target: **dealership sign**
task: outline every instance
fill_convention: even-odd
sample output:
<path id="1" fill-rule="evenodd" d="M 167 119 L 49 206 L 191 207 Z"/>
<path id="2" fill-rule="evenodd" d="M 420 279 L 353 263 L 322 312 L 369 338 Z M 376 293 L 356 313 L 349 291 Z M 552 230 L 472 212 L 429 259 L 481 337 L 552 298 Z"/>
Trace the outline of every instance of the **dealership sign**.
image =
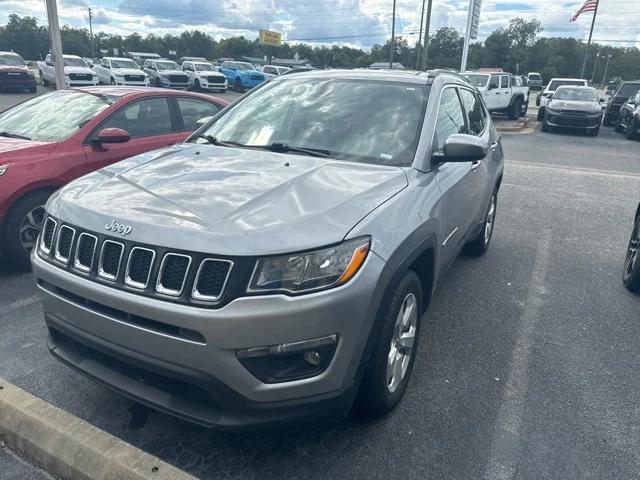
<path id="1" fill-rule="evenodd" d="M 281 46 L 281 33 L 265 30 L 259 30 L 259 42 L 262 44 L 276 46 Z"/>

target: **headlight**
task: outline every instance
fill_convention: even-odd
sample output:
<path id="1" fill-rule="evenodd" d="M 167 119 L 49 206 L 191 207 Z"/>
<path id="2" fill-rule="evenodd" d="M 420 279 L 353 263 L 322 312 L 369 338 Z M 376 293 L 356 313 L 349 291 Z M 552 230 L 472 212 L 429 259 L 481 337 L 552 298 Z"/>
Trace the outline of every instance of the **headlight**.
<path id="1" fill-rule="evenodd" d="M 311 252 L 263 258 L 257 261 L 249 286 L 249 292 L 279 292 L 298 293 L 309 292 L 341 285 L 346 283 L 357 273 L 367 257 L 371 241 L 367 238 L 358 238 L 335 246 Z"/>

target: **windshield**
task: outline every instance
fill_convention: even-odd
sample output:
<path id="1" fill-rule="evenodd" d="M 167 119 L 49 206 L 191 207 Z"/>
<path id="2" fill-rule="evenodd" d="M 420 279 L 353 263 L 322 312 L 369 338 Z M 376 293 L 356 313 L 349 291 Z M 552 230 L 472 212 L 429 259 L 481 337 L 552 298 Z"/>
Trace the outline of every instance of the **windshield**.
<path id="1" fill-rule="evenodd" d="M 158 70 L 180 70 L 179 66 L 174 62 L 170 61 L 161 61 L 163 62 L 158 61 L 156 64 Z"/>
<path id="2" fill-rule="evenodd" d="M 111 63 L 112 68 L 128 68 L 137 69 L 139 68 L 137 64 L 131 60 L 121 59 L 123 60 L 113 60 L 112 58 Z"/>
<path id="3" fill-rule="evenodd" d="M 258 146 L 281 145 L 325 152 L 331 158 L 388 165 L 410 165 L 414 158 L 428 95 L 427 87 L 418 85 L 392 82 L 332 79 L 292 80 L 275 82 L 260 89 L 237 104 L 204 131 L 198 133 L 210 137 L 206 139 L 197 137 L 191 141 L 206 143 L 213 138 L 220 142 L 235 142 L 245 145 Z"/>
<path id="4" fill-rule="evenodd" d="M 549 85 L 548 90 L 553 91 L 555 91 L 558 87 L 563 86 L 585 86 L 585 82 L 580 80 L 555 80 L 557 81 L 552 81 Z"/>
<path id="5" fill-rule="evenodd" d="M 20 56 L 16 55 L 11 55 L 3 54 L 5 55 L 0 54 L 0 65 L 5 66 L 25 66 L 25 64 L 23 60 Z"/>
<path id="6" fill-rule="evenodd" d="M 212 64 L 208 63 L 194 63 L 195 70 L 198 71 L 214 71 L 215 69 Z"/>
<path id="7" fill-rule="evenodd" d="M 637 92 L 640 88 L 640 84 L 624 84 L 619 90 L 616 94 L 616 96 L 621 96 L 630 97 Z"/>
<path id="8" fill-rule="evenodd" d="M 528 78 L 530 79 L 528 80 L 540 80 L 541 78 L 542 77 L 538 74 L 535 74 L 531 73 L 533 74 L 529 74 Z"/>
<path id="9" fill-rule="evenodd" d="M 69 66 L 88 67 L 86 63 L 83 59 L 79 58 L 66 58 L 65 56 L 64 61 L 64 66 Z"/>
<path id="10" fill-rule="evenodd" d="M 256 70 L 256 67 L 253 65 L 249 63 L 237 62 L 236 64 L 236 68 L 242 70 Z"/>
<path id="11" fill-rule="evenodd" d="M 482 87 L 486 86 L 487 83 L 490 75 L 470 74 L 463 75 L 468 79 L 471 84 L 477 87 Z"/>
<path id="12" fill-rule="evenodd" d="M 556 90 L 555 94 L 553 95 L 553 99 L 559 100 L 574 101 L 598 102 L 598 96 L 595 91 L 590 89 L 574 88 L 568 88 L 564 87 Z"/>
<path id="13" fill-rule="evenodd" d="M 101 95 L 95 95 L 80 91 L 62 90 L 37 97 L 16 106 L 0 114 L 0 131 L 12 135 L 18 135 L 38 141 L 55 142 L 63 140 L 75 133 L 78 129 L 105 109 L 116 100 L 116 97 Z"/>

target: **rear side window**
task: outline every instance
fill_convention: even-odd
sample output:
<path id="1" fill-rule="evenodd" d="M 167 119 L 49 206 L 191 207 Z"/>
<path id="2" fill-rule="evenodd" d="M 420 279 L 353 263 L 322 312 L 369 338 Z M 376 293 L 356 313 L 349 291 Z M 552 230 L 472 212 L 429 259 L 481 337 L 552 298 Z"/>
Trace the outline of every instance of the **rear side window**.
<path id="1" fill-rule="evenodd" d="M 173 130 L 169 106 L 167 98 L 164 97 L 160 98 L 150 98 L 134 102 L 129 105 L 125 106 L 104 122 L 100 128 L 121 128 L 128 132 L 132 138 L 138 138 L 166 134 L 171 133 Z"/>
<path id="2" fill-rule="evenodd" d="M 184 131 L 195 131 L 200 125 L 196 122 L 199 120 L 206 117 L 211 117 L 215 115 L 220 111 L 220 107 L 215 104 L 203 100 L 180 97 L 177 100 L 179 110 L 183 119 Z"/>
<path id="3" fill-rule="evenodd" d="M 452 134 L 468 133 L 465 118 L 456 88 L 447 88 L 443 90 L 441 97 L 435 131 L 434 144 L 437 152 L 442 152 L 446 141 Z"/>
<path id="4" fill-rule="evenodd" d="M 501 88 L 508 88 L 509 86 L 509 77 L 507 76 L 502 76 L 501 79 Z"/>
<path id="5" fill-rule="evenodd" d="M 459 90 L 464 110 L 467 111 L 466 112 L 469 123 L 469 133 L 477 136 L 481 135 L 484 130 L 486 123 L 486 113 L 481 102 L 475 93 L 465 89 L 461 89 Z"/>
<path id="6" fill-rule="evenodd" d="M 499 77 L 497 76 L 491 76 L 489 86 L 490 89 L 494 89 L 499 87 Z"/>

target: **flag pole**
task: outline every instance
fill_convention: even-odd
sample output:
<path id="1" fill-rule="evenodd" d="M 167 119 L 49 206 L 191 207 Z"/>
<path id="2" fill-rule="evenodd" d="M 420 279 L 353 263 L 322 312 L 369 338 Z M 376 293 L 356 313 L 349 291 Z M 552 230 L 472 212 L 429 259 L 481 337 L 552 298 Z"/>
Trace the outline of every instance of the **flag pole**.
<path id="1" fill-rule="evenodd" d="M 594 28 L 597 14 L 599 5 L 599 0 L 595 3 L 595 8 L 591 25 L 588 41 L 585 51 L 584 56 L 583 63 L 580 76 L 581 79 L 585 78 L 585 74 L 587 61 L 591 43 Z"/>

